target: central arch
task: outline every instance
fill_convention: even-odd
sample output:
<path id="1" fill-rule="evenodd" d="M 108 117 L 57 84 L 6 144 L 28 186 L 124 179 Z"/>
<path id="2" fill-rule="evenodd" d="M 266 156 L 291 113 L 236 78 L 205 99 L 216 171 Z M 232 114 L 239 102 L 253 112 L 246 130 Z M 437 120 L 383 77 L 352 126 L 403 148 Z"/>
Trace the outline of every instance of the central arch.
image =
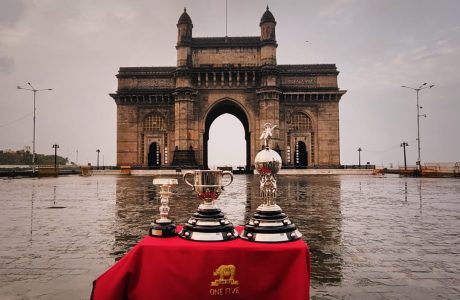
<path id="1" fill-rule="evenodd" d="M 224 100 L 219 102 L 212 107 L 208 113 L 206 117 L 204 126 L 203 145 L 203 165 L 204 169 L 208 169 L 208 151 L 209 131 L 212 124 L 216 118 L 226 113 L 230 114 L 234 116 L 239 119 L 243 126 L 245 134 L 246 148 L 246 165 L 245 167 L 247 171 L 250 170 L 251 162 L 251 155 L 250 151 L 251 147 L 250 142 L 250 134 L 249 121 L 247 116 L 243 109 L 236 103 L 230 100 Z"/>

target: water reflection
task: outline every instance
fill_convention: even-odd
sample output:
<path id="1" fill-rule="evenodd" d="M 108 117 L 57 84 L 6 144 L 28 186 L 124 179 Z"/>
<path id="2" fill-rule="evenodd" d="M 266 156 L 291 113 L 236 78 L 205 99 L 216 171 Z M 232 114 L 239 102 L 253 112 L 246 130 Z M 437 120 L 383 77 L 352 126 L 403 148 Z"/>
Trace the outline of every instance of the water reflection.
<path id="1" fill-rule="evenodd" d="M 407 204 L 408 193 L 407 186 L 407 181 L 405 181 L 404 184 L 404 189 L 405 201 L 403 201 Z"/>
<path id="2" fill-rule="evenodd" d="M 459 266 L 458 253 L 460 242 L 460 180 L 444 178 L 417 178 L 393 176 L 279 176 L 277 201 L 302 232 L 312 252 L 311 287 L 312 299 L 457 299 Z M 64 176 L 60 178 L 0 180 L 0 260 L 3 267 L 0 279 L 0 295 L 9 299 L 88 299 L 92 281 L 101 274 L 148 233 L 149 224 L 158 216 L 159 197 L 151 177 L 105 176 L 78 177 Z M 233 223 L 240 226 L 249 218 L 260 203 L 258 175 L 237 175 L 233 184 L 226 188 L 218 202 Z M 185 223 L 198 206 L 198 202 L 188 186 L 180 179 L 170 200 L 171 214 L 177 224 Z M 61 210 L 46 209 L 52 204 L 67 206 Z"/>
<path id="3" fill-rule="evenodd" d="M 34 208 L 35 190 L 35 185 L 32 185 L 31 202 L 30 222 L 30 242 L 32 242 L 33 226 L 33 214 Z"/>
<path id="4" fill-rule="evenodd" d="M 419 189 L 419 198 L 420 216 L 422 213 L 422 205 L 423 207 L 422 200 L 422 181 L 420 178 L 418 187 Z"/>
<path id="5" fill-rule="evenodd" d="M 330 177 L 327 181 L 319 179 L 316 177 L 293 177 L 287 176 L 279 178 L 279 203 L 283 209 L 303 234 L 303 239 L 308 243 L 312 257 L 312 267 L 311 278 L 313 284 L 339 284 L 342 280 L 342 269 L 343 261 L 342 254 L 341 231 L 342 222 L 340 198 L 341 183 L 339 177 Z"/>
<path id="6" fill-rule="evenodd" d="M 62 209 L 67 207 L 64 206 L 60 206 L 56 205 L 57 195 L 57 191 L 56 193 L 57 187 L 55 184 L 53 187 L 53 202 L 52 206 L 46 207 L 49 209 Z"/>
<path id="7" fill-rule="evenodd" d="M 118 177 L 116 183 L 116 208 L 115 231 L 115 241 L 113 255 L 115 255 L 117 260 L 121 258 L 123 254 L 138 242 L 148 231 L 148 227 L 154 216 L 154 210 L 153 203 L 150 202 L 148 195 L 149 185 L 151 185 L 151 178 L 147 177 Z"/>

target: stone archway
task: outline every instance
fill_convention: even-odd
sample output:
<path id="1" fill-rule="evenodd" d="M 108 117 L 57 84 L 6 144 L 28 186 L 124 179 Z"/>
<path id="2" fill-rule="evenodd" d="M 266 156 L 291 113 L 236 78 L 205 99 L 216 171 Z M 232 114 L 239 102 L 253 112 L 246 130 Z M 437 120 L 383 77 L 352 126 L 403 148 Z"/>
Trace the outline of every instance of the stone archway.
<path id="1" fill-rule="evenodd" d="M 248 117 L 242 108 L 236 103 L 230 100 L 223 100 L 213 106 L 206 116 L 204 124 L 203 145 L 203 165 L 204 169 L 208 169 L 208 151 L 209 131 L 212 124 L 216 118 L 226 113 L 230 114 L 234 116 L 239 119 L 243 126 L 245 134 L 246 148 L 246 170 L 250 170 L 251 164 L 251 138 L 250 134 L 249 121 Z"/>

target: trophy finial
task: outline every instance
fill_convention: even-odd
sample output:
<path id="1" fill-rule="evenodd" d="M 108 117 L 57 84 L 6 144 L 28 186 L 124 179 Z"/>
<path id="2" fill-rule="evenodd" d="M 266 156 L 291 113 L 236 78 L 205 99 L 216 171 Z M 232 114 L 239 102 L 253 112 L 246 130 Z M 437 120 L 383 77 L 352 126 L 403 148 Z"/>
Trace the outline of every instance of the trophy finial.
<path id="1" fill-rule="evenodd" d="M 273 125 L 272 127 L 271 123 L 265 123 L 264 126 L 264 130 L 261 135 L 259 139 L 263 140 L 264 142 L 264 148 L 266 149 L 270 149 L 270 140 L 272 139 L 273 133 L 273 129 L 277 127 L 277 125 Z"/>

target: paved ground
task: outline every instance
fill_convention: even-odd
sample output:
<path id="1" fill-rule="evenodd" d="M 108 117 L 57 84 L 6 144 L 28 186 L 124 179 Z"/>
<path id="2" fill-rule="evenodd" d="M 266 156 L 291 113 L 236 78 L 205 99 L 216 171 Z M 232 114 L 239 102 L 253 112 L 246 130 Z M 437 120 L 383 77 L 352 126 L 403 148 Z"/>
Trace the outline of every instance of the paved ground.
<path id="1" fill-rule="evenodd" d="M 312 299 L 460 299 L 460 179 L 435 179 L 403 178 L 387 175 L 383 177 L 371 176 L 280 176 L 278 202 L 300 229 L 309 245 L 312 256 Z M 0 180 L 0 299 L 88 299 L 92 281 L 118 259 L 146 234 L 148 225 L 157 212 L 158 197 L 149 177 L 129 177 L 101 176 L 83 177 L 74 176 L 57 178 Z M 219 199 L 222 208 L 234 224 L 243 224 L 258 205 L 258 177 L 241 175 L 228 187 Z M 180 185 L 171 201 L 171 211 L 178 223 L 184 222 L 197 207 L 197 203 L 185 185 Z"/>

